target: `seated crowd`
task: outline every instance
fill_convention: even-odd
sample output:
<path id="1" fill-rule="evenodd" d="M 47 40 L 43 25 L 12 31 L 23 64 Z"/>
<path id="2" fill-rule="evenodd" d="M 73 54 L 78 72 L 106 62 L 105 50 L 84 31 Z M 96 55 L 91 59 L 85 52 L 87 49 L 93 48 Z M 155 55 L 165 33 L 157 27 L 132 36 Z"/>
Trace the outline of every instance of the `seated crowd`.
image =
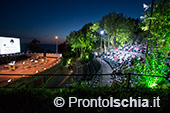
<path id="1" fill-rule="evenodd" d="M 120 46 L 115 49 L 122 50 L 130 52 L 136 52 L 144 54 L 144 53 L 146 50 L 146 46 L 145 46 L 141 44 L 134 44 L 136 45 L 128 44 L 129 45 L 125 44 L 124 46 Z"/>
<path id="2" fill-rule="evenodd" d="M 126 45 L 126 44 L 122 47 L 120 47 L 116 49 L 117 50 L 112 49 L 108 52 L 105 51 L 103 55 L 101 56 L 101 60 L 102 59 L 109 63 L 113 70 L 113 74 L 115 72 L 120 73 L 118 72 L 123 72 L 130 68 L 131 68 L 132 65 L 135 59 L 140 61 L 141 63 L 144 62 L 144 55 L 140 53 L 143 53 L 144 51 L 143 52 L 144 48 L 142 45 Z"/>

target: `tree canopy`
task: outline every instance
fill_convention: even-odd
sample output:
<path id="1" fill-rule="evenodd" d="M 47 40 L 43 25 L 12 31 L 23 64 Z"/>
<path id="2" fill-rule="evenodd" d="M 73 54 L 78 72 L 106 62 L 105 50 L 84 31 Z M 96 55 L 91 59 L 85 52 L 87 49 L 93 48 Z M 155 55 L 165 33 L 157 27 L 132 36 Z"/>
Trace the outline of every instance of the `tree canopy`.
<path id="1" fill-rule="evenodd" d="M 149 54 L 146 52 L 145 62 L 146 63 L 142 64 L 138 62 L 135 65 L 135 69 L 131 71 L 135 71 L 140 74 L 143 74 L 157 76 L 159 77 L 151 77 L 145 76 L 141 77 L 142 80 L 138 82 L 148 87 L 155 87 L 166 82 L 165 78 L 163 77 L 169 73 L 170 73 L 170 68 L 166 63 L 168 59 L 168 54 L 170 51 L 170 29 L 169 31 L 170 25 L 170 14 L 169 16 L 170 8 L 170 1 L 164 0 L 160 0 L 162 1 L 153 2 L 153 10 L 150 11 L 149 12 L 144 14 L 144 17 L 142 22 L 141 27 L 143 30 L 148 31 L 148 43 L 150 50 L 150 55 L 146 55 Z M 151 16 L 151 11 L 152 11 L 152 15 Z"/>
<path id="2" fill-rule="evenodd" d="M 72 31 L 67 38 L 66 43 L 70 45 L 72 49 L 71 51 L 78 54 L 76 55 L 79 56 L 81 57 L 79 58 L 83 58 L 86 54 L 86 52 L 90 52 L 93 48 L 93 42 L 94 44 L 97 40 L 97 38 L 90 29 L 90 26 L 92 26 L 92 23 L 91 23 L 84 25 L 83 28 L 78 31 Z"/>
<path id="3" fill-rule="evenodd" d="M 112 12 L 114 13 L 109 13 L 109 14 L 105 16 L 100 20 L 94 24 L 92 25 L 94 26 L 93 29 L 94 31 L 99 32 L 99 30 L 104 30 L 107 35 L 108 39 L 107 38 L 108 46 L 110 46 L 110 42 L 112 46 L 116 47 L 116 42 L 119 45 L 123 45 L 125 42 L 130 40 L 133 39 L 134 34 L 137 30 L 138 29 L 138 25 L 136 24 L 136 20 L 132 18 L 128 18 L 127 16 L 123 16 L 123 14 L 118 14 L 120 13 Z M 106 41 L 106 36 L 105 39 Z"/>
<path id="4" fill-rule="evenodd" d="M 82 58 L 89 55 L 90 51 L 92 51 L 95 47 L 96 49 L 96 45 L 99 46 L 98 44 L 100 41 L 101 38 L 100 30 L 104 30 L 105 35 L 103 36 L 102 37 L 102 42 L 101 40 L 102 44 L 103 42 L 104 40 L 104 47 L 106 48 L 106 41 L 107 43 L 108 48 L 113 47 L 113 46 L 116 47 L 116 44 L 121 45 L 130 40 L 133 40 L 133 37 L 135 33 L 138 29 L 138 24 L 136 23 L 136 19 L 130 18 L 126 17 L 128 16 L 123 16 L 123 14 L 118 14 L 120 13 L 112 12 L 114 13 L 110 13 L 102 18 L 102 19 L 94 23 L 95 24 L 89 23 L 83 26 L 83 28 L 78 31 L 72 31 L 69 35 L 66 40 L 66 44 L 70 46 L 73 53 L 76 53 L 76 56 Z"/>
<path id="5" fill-rule="evenodd" d="M 30 43 L 28 47 L 30 51 L 31 50 L 33 52 L 43 52 L 45 50 L 39 45 L 40 43 L 40 41 L 36 39 L 33 39 Z"/>

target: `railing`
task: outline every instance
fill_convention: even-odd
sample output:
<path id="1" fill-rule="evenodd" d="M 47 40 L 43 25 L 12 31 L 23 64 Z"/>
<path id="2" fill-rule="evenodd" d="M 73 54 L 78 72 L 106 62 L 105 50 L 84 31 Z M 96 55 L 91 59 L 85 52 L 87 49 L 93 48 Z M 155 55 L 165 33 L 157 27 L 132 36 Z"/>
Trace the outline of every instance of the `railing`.
<path id="1" fill-rule="evenodd" d="M 94 86 L 94 88 L 97 82 L 100 83 L 97 81 L 99 81 L 101 73 L 102 73 L 102 66 L 101 64 L 99 71 L 98 70 L 97 74 L 94 75 L 89 85 L 91 87 L 92 87 Z"/>
<path id="2" fill-rule="evenodd" d="M 95 82 L 96 84 L 99 80 L 100 76 L 102 72 L 102 65 L 99 71 L 98 71 L 96 75 L 94 75 L 92 79 L 90 84 L 88 85 L 91 87 L 95 86 Z"/>
<path id="3" fill-rule="evenodd" d="M 129 88 L 132 83 L 138 84 L 134 82 L 136 81 L 132 78 L 132 76 L 136 77 L 139 81 L 140 76 L 155 77 L 165 78 L 169 83 L 170 81 L 170 74 L 169 73 L 164 76 L 150 75 L 139 74 L 131 73 L 118 73 L 114 72 L 116 73 L 104 74 L 102 74 L 106 76 L 106 75 L 114 77 L 112 78 L 113 80 L 111 84 L 111 87 L 115 85 L 113 84 L 117 84 L 121 86 L 122 87 L 124 87 Z"/>

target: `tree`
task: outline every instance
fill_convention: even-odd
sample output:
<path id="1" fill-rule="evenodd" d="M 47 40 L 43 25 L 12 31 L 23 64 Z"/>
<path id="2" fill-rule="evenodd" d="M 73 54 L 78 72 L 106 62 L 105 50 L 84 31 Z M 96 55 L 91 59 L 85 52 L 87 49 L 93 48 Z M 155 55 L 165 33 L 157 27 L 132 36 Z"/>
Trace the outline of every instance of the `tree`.
<path id="1" fill-rule="evenodd" d="M 30 43 L 28 47 L 30 51 L 31 50 L 33 52 L 43 52 L 45 50 L 39 45 L 40 43 L 40 41 L 36 39 L 33 39 Z"/>
<path id="2" fill-rule="evenodd" d="M 169 67 L 165 64 L 166 57 L 168 57 L 168 53 L 170 52 L 170 32 L 169 28 L 170 24 L 170 18 L 169 14 L 170 10 L 170 1 L 164 0 L 160 0 L 162 1 L 157 1 L 156 4 L 153 4 L 153 11 L 151 16 L 148 16 L 152 13 L 151 12 L 145 13 L 145 15 L 142 23 L 141 28 L 145 31 L 149 30 L 148 41 L 148 45 L 150 45 L 150 49 L 151 51 L 150 55 L 146 55 L 144 64 L 139 63 L 135 64 L 135 71 L 140 74 L 144 74 L 149 75 L 158 76 L 160 77 L 154 77 L 144 76 L 140 77 L 142 81 L 138 81 L 138 82 L 143 84 L 148 87 L 159 87 L 159 85 L 166 83 L 166 81 L 164 77 L 167 73 L 170 73 Z"/>
<path id="3" fill-rule="evenodd" d="M 68 43 L 71 47 L 72 49 L 72 53 L 73 52 L 77 53 L 77 55 L 81 57 L 79 58 L 83 58 L 84 57 L 86 52 L 87 52 L 87 55 L 93 48 L 93 43 L 97 41 L 96 35 L 95 37 L 93 34 L 93 33 L 90 28 L 92 25 L 92 23 L 91 23 L 84 25 L 83 28 L 78 31 L 74 31 L 70 33 L 67 39 L 67 45 Z M 79 53 L 80 53 L 79 55 L 78 54 Z"/>
<path id="4" fill-rule="evenodd" d="M 120 13 L 112 12 L 114 13 L 110 13 L 102 18 L 100 21 L 96 22 L 93 26 L 93 30 L 99 32 L 99 30 L 103 29 L 107 35 L 107 40 L 105 37 L 104 41 L 108 40 L 107 41 L 108 49 L 111 43 L 114 47 L 116 47 L 116 43 L 120 43 L 118 44 L 122 45 L 126 42 L 124 41 L 129 41 L 131 39 L 138 27 L 137 23 L 136 25 L 136 20 L 132 18 L 128 18 L 125 16 L 122 15 L 124 14 L 118 14 Z"/>

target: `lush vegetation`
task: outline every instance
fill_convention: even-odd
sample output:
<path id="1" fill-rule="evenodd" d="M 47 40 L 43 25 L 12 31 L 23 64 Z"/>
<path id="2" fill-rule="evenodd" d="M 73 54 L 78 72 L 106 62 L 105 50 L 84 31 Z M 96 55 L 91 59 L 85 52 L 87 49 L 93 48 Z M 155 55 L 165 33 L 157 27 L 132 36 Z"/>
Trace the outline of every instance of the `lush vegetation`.
<path id="1" fill-rule="evenodd" d="M 66 41 L 66 47 L 69 49 L 64 52 L 66 58 L 74 57 L 75 58 L 81 58 L 88 59 L 91 52 L 95 49 L 99 47 L 101 42 L 105 44 L 101 47 L 105 49 L 107 48 L 114 47 L 125 44 L 127 42 L 134 42 L 137 36 L 142 35 L 147 35 L 147 48 L 145 61 L 144 63 L 138 62 L 135 63 L 134 68 L 127 71 L 129 71 L 140 74 L 158 76 L 156 77 L 142 76 L 140 80 L 138 80 L 139 84 L 146 87 L 156 87 L 160 85 L 165 83 L 166 81 L 164 77 L 165 75 L 170 73 L 169 68 L 166 64 L 168 55 L 170 51 L 170 32 L 169 28 L 170 24 L 170 18 L 169 14 L 170 10 L 170 1 L 166 0 L 160 0 L 162 1 L 157 1 L 151 5 L 150 4 L 151 10 L 145 13 L 141 22 L 137 19 L 129 18 L 118 13 L 114 12 L 104 16 L 101 20 L 98 21 L 93 24 L 92 23 L 86 24 L 83 28 L 78 31 L 71 32 Z M 104 30 L 104 34 L 102 36 L 99 32 Z M 148 55 L 148 49 L 151 52 Z M 102 42 L 101 40 L 102 37 Z"/>
<path id="2" fill-rule="evenodd" d="M 128 18 L 127 16 L 123 16 L 123 14 L 118 14 L 120 13 L 112 12 L 114 13 L 110 13 L 102 18 L 101 20 L 93 24 L 92 29 L 93 31 L 100 32 L 102 30 L 104 30 L 106 35 L 108 35 L 103 38 L 104 42 L 107 41 L 108 48 L 111 46 L 109 45 L 116 47 L 116 43 L 117 44 L 121 46 L 126 42 L 127 42 L 134 39 L 132 38 L 135 38 L 135 33 L 138 29 L 139 20 L 137 18 L 136 20 L 132 18 Z M 104 44 L 104 47 L 106 47 L 106 44 Z"/>
<path id="3" fill-rule="evenodd" d="M 94 88 L 84 87 L 77 87 L 72 89 L 66 88 L 58 89 L 54 90 L 44 89 L 28 89 L 24 88 L 16 89 L 9 90 L 11 89 L 0 89 L 0 96 L 1 104 L 0 102 L 1 110 L 0 108 L 1 113 L 8 112 L 6 111 L 11 111 L 14 113 L 21 113 L 19 112 L 28 113 L 42 113 L 67 112 L 69 111 L 70 113 L 75 112 L 89 112 L 93 113 L 100 112 L 104 113 L 109 112 L 129 112 L 134 113 L 142 111 L 147 113 L 152 112 L 156 113 L 159 112 L 165 113 L 169 108 L 170 100 L 169 94 L 170 96 L 170 90 L 156 89 L 155 90 L 147 88 L 140 88 L 142 87 L 126 89 L 121 89 L 117 87 L 113 87 L 111 88 L 106 86 L 104 87 L 98 87 Z M 128 108 L 118 107 L 119 108 L 111 107 L 106 108 L 102 107 L 88 107 L 90 108 L 77 107 L 77 104 L 72 104 L 72 107 L 69 107 L 69 97 L 76 97 L 80 99 L 98 99 L 99 95 L 103 99 L 110 99 L 108 98 L 112 97 L 115 99 L 129 99 L 129 97 L 132 97 L 138 99 L 139 96 L 143 99 L 148 99 L 149 101 L 149 105 L 153 105 L 153 97 L 158 97 L 159 95 L 160 101 L 160 107 L 144 108 L 136 107 L 126 107 Z M 55 107 L 53 103 L 53 102 L 56 97 L 62 97 L 65 99 L 65 103 L 64 107 L 60 108 Z"/>
<path id="4" fill-rule="evenodd" d="M 89 86 L 83 85 L 84 86 L 75 85 L 75 88 L 63 88 L 51 90 L 49 89 L 28 89 L 24 88 L 16 89 L 1 88 L 0 91 L 1 108 L 0 111 L 2 113 L 9 111 L 13 111 L 14 113 L 23 112 L 49 113 L 60 112 L 100 112 L 141 112 L 139 111 L 148 112 L 161 112 L 163 113 L 169 110 L 170 100 L 170 96 L 169 84 L 164 77 L 165 75 L 170 73 L 168 65 L 165 63 L 167 59 L 168 55 L 170 51 L 170 32 L 169 28 L 170 22 L 170 18 L 169 14 L 170 10 L 170 1 L 166 0 L 162 0 L 153 4 L 153 11 L 150 17 L 151 12 L 145 13 L 146 17 L 142 22 L 141 27 L 144 31 L 148 31 L 148 46 L 150 53 L 146 52 L 146 58 L 144 63 L 139 62 L 137 60 L 129 71 L 139 74 L 143 74 L 139 79 L 131 78 L 137 81 L 137 85 L 133 88 L 131 87 L 127 88 L 116 85 L 113 87 L 107 87 L 109 86 L 90 88 Z M 111 44 L 115 46 L 121 45 L 127 41 L 135 40 L 135 36 L 140 29 L 138 29 L 138 24 L 137 20 L 125 17 L 121 14 L 115 13 L 110 13 L 102 18 L 101 20 L 93 24 L 92 23 L 86 24 L 83 28 L 78 31 L 74 31 L 67 37 L 66 46 L 63 54 L 65 58 L 76 57 L 85 58 L 89 58 L 91 51 L 96 48 L 100 46 L 99 42 L 101 37 L 100 33 L 101 29 L 105 31 L 105 35 L 102 37 L 106 48 L 106 41 L 109 48 Z M 89 99 L 96 99 L 100 96 L 106 98 L 113 97 L 117 99 L 127 99 L 130 97 L 136 98 L 140 97 L 142 98 L 149 99 L 151 105 L 153 102 L 153 97 L 160 97 L 160 108 L 125 108 L 121 107 L 117 108 L 106 108 L 102 107 L 94 108 L 96 107 L 88 108 L 78 108 L 76 103 L 72 108 L 68 107 L 68 97 L 76 97 L 82 99 L 86 98 Z M 53 103 L 53 99 L 57 97 L 63 97 L 66 101 L 66 105 L 62 108 L 56 108 Z M 148 75 L 152 75 L 154 77 L 146 76 Z"/>
<path id="5" fill-rule="evenodd" d="M 170 18 L 169 14 L 170 10 L 170 1 L 167 1 L 166 0 L 162 1 L 156 2 L 156 4 L 153 4 L 153 11 L 151 12 L 146 13 L 142 22 L 141 27 L 143 30 L 147 30 L 148 32 L 148 46 L 146 54 L 145 62 L 144 63 L 136 62 L 135 65 L 134 69 L 131 69 L 132 72 L 135 72 L 139 74 L 143 74 L 157 76 L 159 77 L 155 77 L 143 76 L 140 78 L 142 79 L 137 81 L 140 82 L 137 84 L 141 84 L 147 87 L 159 87 L 159 85 L 167 83 L 164 77 L 164 76 L 170 73 L 170 68 L 166 63 L 168 59 L 168 54 L 170 51 L 170 32 L 169 28 L 170 24 Z M 150 49 L 150 53 L 148 56 L 148 47 Z"/>
<path id="6" fill-rule="evenodd" d="M 102 18 L 102 19 L 94 23 L 95 24 L 90 23 L 83 26 L 83 28 L 78 31 L 72 31 L 69 35 L 66 40 L 66 45 L 68 50 L 63 52 L 64 55 L 65 53 L 65 57 L 74 57 L 84 59 L 89 59 L 89 56 L 93 50 L 99 47 L 100 47 L 100 42 L 104 43 L 105 50 L 107 45 L 107 48 L 114 47 L 112 46 L 116 47 L 116 43 L 119 47 L 119 45 L 123 45 L 124 43 L 135 39 L 136 33 L 137 33 L 139 29 L 138 25 L 140 21 L 138 19 L 128 18 L 127 16 L 123 16 L 123 14 L 121 14 L 113 12 L 114 13 L 110 13 Z M 104 33 L 102 36 L 100 33 L 103 29 Z M 102 37 L 102 42 L 101 40 Z"/>
<path id="7" fill-rule="evenodd" d="M 92 25 L 90 22 L 88 25 L 87 23 L 84 27 L 83 25 L 83 28 L 78 31 L 74 31 L 70 33 L 70 34 L 67 38 L 67 44 L 69 44 L 70 45 L 72 49 L 71 51 L 78 54 L 78 53 L 80 54 L 80 58 L 87 57 L 88 57 L 89 54 L 93 47 L 93 42 L 94 44 L 97 40 L 97 37 L 94 35 L 93 34 L 91 30 L 90 31 L 90 26 L 92 26 Z"/>

